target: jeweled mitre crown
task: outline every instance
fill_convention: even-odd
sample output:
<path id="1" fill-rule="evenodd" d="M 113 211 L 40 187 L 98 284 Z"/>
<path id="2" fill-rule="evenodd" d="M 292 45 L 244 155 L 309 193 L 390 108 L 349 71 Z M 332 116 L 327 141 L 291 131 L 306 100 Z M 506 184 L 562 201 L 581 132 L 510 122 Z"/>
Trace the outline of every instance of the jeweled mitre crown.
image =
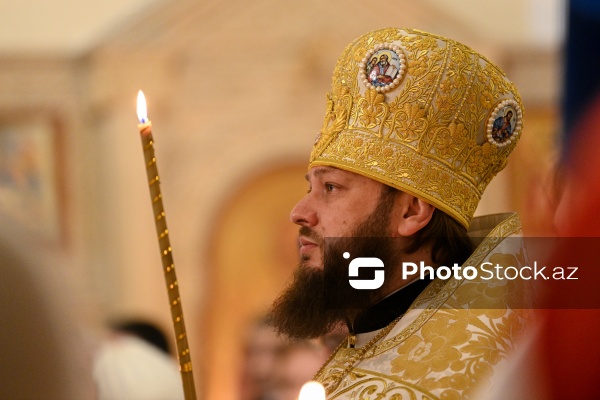
<path id="1" fill-rule="evenodd" d="M 455 41 L 417 30 L 388 28 L 363 35 L 348 46 L 338 60 L 334 71 L 332 89 L 327 96 L 327 108 L 323 126 L 315 141 L 308 167 L 327 165 L 358 173 L 414 195 L 442 210 L 467 227 L 486 186 L 497 173 L 502 170 L 521 133 L 523 116 L 521 100 L 516 88 L 499 68 L 470 48 Z"/>

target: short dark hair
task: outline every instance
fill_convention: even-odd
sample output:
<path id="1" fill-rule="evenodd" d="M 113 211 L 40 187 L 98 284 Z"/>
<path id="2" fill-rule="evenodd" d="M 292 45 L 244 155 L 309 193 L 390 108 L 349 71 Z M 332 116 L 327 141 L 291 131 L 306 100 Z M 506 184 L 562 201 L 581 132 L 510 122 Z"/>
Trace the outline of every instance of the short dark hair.
<path id="1" fill-rule="evenodd" d="M 475 249 L 475 245 L 469 236 L 466 228 L 453 218 L 442 211 L 436 208 L 429 223 L 423 228 L 414 234 L 411 243 L 403 250 L 410 255 L 424 246 L 431 245 L 431 254 L 432 262 L 439 265 L 452 265 L 456 263 L 460 265 L 465 262 Z M 399 190 L 386 185 L 386 189 L 382 195 L 389 195 L 397 193 Z"/>
<path id="2" fill-rule="evenodd" d="M 154 346 L 165 353 L 170 354 L 170 347 L 166 336 L 160 328 L 156 325 L 154 323 L 142 320 L 125 320 L 121 321 L 115 321 L 109 324 L 115 331 L 120 332 L 128 333 L 141 339 Z"/>
<path id="3" fill-rule="evenodd" d="M 452 265 L 455 263 L 461 265 L 465 262 L 475 249 L 475 245 L 467 233 L 467 229 L 450 216 L 439 209 L 435 209 L 432 217 L 429 223 L 422 229 L 415 234 L 412 242 L 406 250 L 409 253 L 414 252 L 423 246 L 431 244 L 431 255 L 433 263 L 440 265 Z"/>

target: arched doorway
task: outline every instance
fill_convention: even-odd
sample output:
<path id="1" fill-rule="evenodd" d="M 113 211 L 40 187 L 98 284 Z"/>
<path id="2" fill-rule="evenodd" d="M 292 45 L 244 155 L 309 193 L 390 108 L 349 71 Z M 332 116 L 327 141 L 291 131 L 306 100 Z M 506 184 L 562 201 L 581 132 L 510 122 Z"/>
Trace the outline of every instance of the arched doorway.
<path id="1" fill-rule="evenodd" d="M 238 191 L 233 191 L 215 219 L 214 232 L 211 243 L 210 276 L 209 281 L 210 295 L 206 318 L 204 368 L 207 375 L 205 380 L 207 399 L 237 399 L 239 368 L 241 360 L 244 334 L 250 322 L 265 312 L 292 272 L 297 262 L 296 239 L 298 228 L 289 221 L 289 213 L 294 204 L 306 193 L 307 184 L 303 177 L 306 172 L 306 163 L 278 167 L 249 178 Z"/>

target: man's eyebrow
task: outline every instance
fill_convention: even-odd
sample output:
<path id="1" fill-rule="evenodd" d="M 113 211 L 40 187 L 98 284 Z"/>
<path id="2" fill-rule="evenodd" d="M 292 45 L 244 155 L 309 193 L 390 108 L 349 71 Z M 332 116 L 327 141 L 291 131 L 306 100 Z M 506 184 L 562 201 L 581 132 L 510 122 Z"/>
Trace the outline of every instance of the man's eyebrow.
<path id="1" fill-rule="evenodd" d="M 313 176 L 317 177 L 324 174 L 333 172 L 337 169 L 336 168 L 327 166 L 322 166 L 324 167 L 318 167 L 312 170 Z M 305 174 L 305 178 L 308 182 L 309 178 L 309 174 Z"/>

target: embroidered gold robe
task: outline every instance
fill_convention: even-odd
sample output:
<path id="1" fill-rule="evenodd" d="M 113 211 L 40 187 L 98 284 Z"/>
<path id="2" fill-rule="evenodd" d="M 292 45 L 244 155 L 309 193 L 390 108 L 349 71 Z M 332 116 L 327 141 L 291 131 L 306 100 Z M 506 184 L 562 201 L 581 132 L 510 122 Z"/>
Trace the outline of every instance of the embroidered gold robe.
<path id="1" fill-rule="evenodd" d="M 455 399 L 467 399 L 490 388 L 495 370 L 503 367 L 531 317 L 528 307 L 533 294 L 529 281 L 485 279 L 489 274 L 480 273 L 474 280 L 460 279 L 434 280 L 415 301 L 393 328 L 361 357 L 356 360 L 368 338 L 359 338 L 356 348 L 339 347 L 315 378 L 325 386 L 328 399 L 392 399 L 396 400 Z M 516 214 L 497 214 L 473 219 L 470 235 L 485 237 L 464 265 L 479 267 L 486 261 L 494 265 L 519 267 L 526 264 L 526 255 L 522 245 L 520 220 Z M 376 336 L 372 333 L 363 335 Z"/>

